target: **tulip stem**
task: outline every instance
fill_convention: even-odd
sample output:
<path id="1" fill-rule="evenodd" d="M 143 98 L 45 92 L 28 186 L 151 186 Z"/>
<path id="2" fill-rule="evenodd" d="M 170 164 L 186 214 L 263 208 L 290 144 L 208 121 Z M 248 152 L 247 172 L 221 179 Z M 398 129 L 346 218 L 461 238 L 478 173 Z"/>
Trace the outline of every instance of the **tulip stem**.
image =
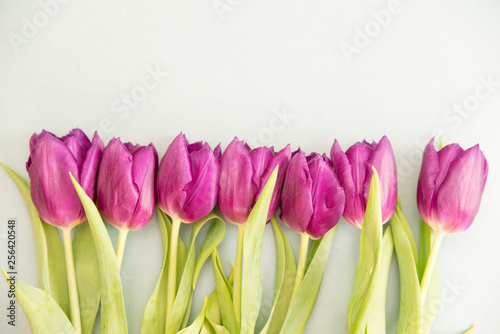
<path id="1" fill-rule="evenodd" d="M 296 275 L 295 282 L 292 295 L 289 306 L 288 311 L 292 308 L 293 303 L 298 293 L 304 274 L 306 265 L 307 255 L 309 243 L 309 238 L 308 234 L 304 232 L 301 236 L 301 240 L 299 256 Z"/>
<path id="2" fill-rule="evenodd" d="M 69 294 L 70 303 L 71 319 L 73 325 L 77 333 L 80 334 L 81 332 L 81 326 L 80 311 L 78 293 L 76 279 L 72 246 L 71 233 L 72 227 L 68 227 L 66 228 L 62 228 L 63 239 L 64 245 L 67 274 Z"/>
<path id="3" fill-rule="evenodd" d="M 125 228 L 120 228 L 119 231 L 118 240 L 116 248 L 116 255 L 119 271 L 121 268 L 126 241 L 128 233 L 129 230 Z"/>
<path id="4" fill-rule="evenodd" d="M 172 219 L 172 225 L 170 243 L 169 266 L 168 274 L 167 297 L 167 301 L 166 320 L 168 323 L 172 311 L 175 300 L 176 294 L 176 277 L 177 255 L 179 233 L 181 222 L 179 219 Z"/>
<path id="5" fill-rule="evenodd" d="M 421 284 L 421 289 L 422 303 L 424 303 L 426 298 L 430 282 L 430 279 L 432 275 L 437 258 L 437 256 L 442 239 L 444 235 L 437 231 L 435 235 L 431 250 L 428 257 L 427 262 L 422 279 Z"/>
<path id="6" fill-rule="evenodd" d="M 241 319 L 241 290 L 242 270 L 243 250 L 244 236 L 245 228 L 246 224 L 238 224 L 238 233 L 236 253 L 235 262 L 235 267 L 233 285 L 233 302 L 237 323 L 239 326 Z"/>

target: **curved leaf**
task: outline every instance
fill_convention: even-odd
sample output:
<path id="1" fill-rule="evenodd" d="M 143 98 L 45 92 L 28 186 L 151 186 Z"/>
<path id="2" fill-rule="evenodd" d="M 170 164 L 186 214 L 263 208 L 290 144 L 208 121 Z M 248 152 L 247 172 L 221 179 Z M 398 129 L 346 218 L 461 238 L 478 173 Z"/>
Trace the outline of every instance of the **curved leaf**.
<path id="1" fill-rule="evenodd" d="M 329 255 L 336 229 L 336 225 L 320 239 L 316 240 L 315 253 L 311 260 L 300 286 L 296 297 L 290 310 L 287 315 L 280 332 L 281 334 L 298 333 L 302 333 L 305 326 L 313 310 L 320 289 Z"/>
<path id="2" fill-rule="evenodd" d="M 71 334 L 77 334 L 68 318 L 53 298 L 45 291 L 19 282 L 8 276 L 3 267 L 1 269 L 8 285 L 15 284 L 15 292 L 16 298 L 23 309 L 33 333 L 38 334 L 52 333 Z"/>
<path id="3" fill-rule="evenodd" d="M 220 261 L 217 250 L 214 250 L 212 256 L 213 268 L 215 279 L 218 302 L 220 309 L 220 317 L 222 325 L 228 329 L 230 333 L 238 333 L 238 326 L 232 300 L 232 295 L 233 291 L 231 286 L 226 279 L 221 266 Z"/>
<path id="4" fill-rule="evenodd" d="M 128 332 L 120 276 L 118 265 L 113 247 L 106 228 L 98 211 L 94 203 L 77 182 L 70 173 L 71 178 L 86 213 L 93 237 L 99 264 L 100 279 L 101 301 L 100 333 L 122 333 L 126 334 Z"/>
<path id="5" fill-rule="evenodd" d="M 248 218 L 246 223 L 243 247 L 243 259 L 241 301 L 241 314 L 242 314 L 240 334 L 253 334 L 260 307 L 262 295 L 262 280 L 261 276 L 262 264 L 262 242 L 268 214 L 271 198 L 275 187 L 278 169 L 278 165 L 269 178 Z"/>
<path id="6" fill-rule="evenodd" d="M 206 297 L 204 303 L 200 312 L 192 324 L 188 327 L 176 333 L 181 334 L 198 334 L 200 331 L 202 327 L 205 320 L 205 317 L 207 309 L 207 299 Z"/>

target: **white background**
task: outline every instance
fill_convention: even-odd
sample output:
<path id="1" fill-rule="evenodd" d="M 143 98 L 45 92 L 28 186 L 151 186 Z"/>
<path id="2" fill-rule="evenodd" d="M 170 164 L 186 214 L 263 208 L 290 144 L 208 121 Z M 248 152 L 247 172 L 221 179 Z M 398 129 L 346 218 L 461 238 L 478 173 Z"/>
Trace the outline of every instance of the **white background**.
<path id="1" fill-rule="evenodd" d="M 60 136 L 76 126 L 90 134 L 97 129 L 106 142 L 114 136 L 144 145 L 153 140 L 161 157 L 172 139 L 182 130 L 191 141 L 202 140 L 225 147 L 235 135 L 256 145 L 273 145 L 279 149 L 288 143 L 307 151 L 329 152 L 335 137 L 344 149 L 360 139 L 377 140 L 385 133 L 391 139 L 398 163 L 399 192 L 414 235 L 419 235 L 415 196 L 422 149 L 433 135 L 443 135 L 445 142 L 458 142 L 466 148 L 479 142 L 490 164 L 490 173 L 479 214 L 468 232 L 445 237 L 439 256 L 443 297 L 432 333 L 460 333 L 477 322 L 477 333 L 497 333 L 500 295 L 500 253 L 498 213 L 500 167 L 498 126 L 500 101 L 500 3 L 493 1 L 402 1 L 396 4 L 385 1 L 246 1 L 242 0 L 200 1 L 73 1 L 55 6 L 48 1 L 0 1 L 0 160 L 27 178 L 25 169 L 30 134 L 46 129 Z M 305 333 L 346 333 L 346 310 L 353 284 L 359 245 L 359 230 L 340 220 L 318 301 Z M 138 333 L 143 311 L 159 274 L 161 249 L 158 222 L 155 217 L 144 229 L 129 234 L 122 275 L 130 333 Z M 0 170 L 0 264 L 6 265 L 6 221 L 12 217 L 18 220 L 18 268 L 20 281 L 36 285 L 35 257 L 31 227 L 21 196 L 7 174 Z M 264 303 L 271 301 L 274 282 L 274 240 L 269 225 L 264 239 Z M 397 261 L 394 257 L 389 284 L 387 307 L 388 333 L 395 333 L 399 295 Z M 28 333 L 30 328 L 20 311 L 15 330 L 6 325 L 7 285 L 0 283 L 0 333 Z M 199 311 L 203 298 L 214 289 L 211 264 L 205 266 L 195 295 L 193 315 Z M 229 225 L 220 249 L 226 271 L 234 257 L 236 228 Z M 156 88 L 144 90 L 141 86 L 151 69 L 165 72 Z M 292 230 L 286 232 L 297 252 L 299 239 Z M 121 101 L 124 95 L 136 94 L 129 108 Z M 347 57 L 342 50 L 348 47 L 357 51 Z M 372 14 L 391 8 L 390 16 Z M 285 121 L 276 118 L 277 113 L 290 115 Z M 110 228 L 114 243 L 118 234 Z M 462 113 L 454 108 L 465 103 Z M 358 32 L 368 30 L 369 37 Z"/>

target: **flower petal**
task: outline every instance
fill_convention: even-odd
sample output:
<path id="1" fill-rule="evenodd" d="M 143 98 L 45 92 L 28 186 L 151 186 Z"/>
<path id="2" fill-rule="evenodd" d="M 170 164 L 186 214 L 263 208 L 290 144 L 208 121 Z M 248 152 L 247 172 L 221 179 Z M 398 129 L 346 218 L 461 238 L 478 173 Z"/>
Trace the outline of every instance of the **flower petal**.
<path id="1" fill-rule="evenodd" d="M 436 184 L 437 175 L 439 174 L 439 158 L 434 145 L 434 138 L 432 138 L 426 147 L 424 151 L 420 173 L 418 181 L 417 194 L 417 203 L 420 214 L 423 220 L 434 229 L 437 229 L 437 213 L 435 201 L 437 193 Z"/>
<path id="2" fill-rule="evenodd" d="M 90 198 L 93 199 L 95 198 L 95 190 L 97 178 L 97 172 L 99 168 L 102 156 L 102 153 L 104 149 L 104 145 L 101 139 L 98 135 L 96 130 L 93 137 L 90 149 L 87 151 L 85 159 L 81 168 L 81 174 L 80 183 L 82 187 Z"/>

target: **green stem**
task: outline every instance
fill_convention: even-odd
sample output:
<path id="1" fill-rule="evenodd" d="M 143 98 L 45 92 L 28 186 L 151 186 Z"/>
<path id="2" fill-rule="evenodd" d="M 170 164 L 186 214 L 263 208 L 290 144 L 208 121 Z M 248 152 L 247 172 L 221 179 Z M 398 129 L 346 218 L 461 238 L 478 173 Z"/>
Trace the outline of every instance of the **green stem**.
<path id="1" fill-rule="evenodd" d="M 241 290 L 242 270 L 243 250 L 244 236 L 245 228 L 246 224 L 239 224 L 238 227 L 238 235 L 236 252 L 235 263 L 235 267 L 233 285 L 233 302 L 237 323 L 239 325 L 241 321 Z"/>
<path id="2" fill-rule="evenodd" d="M 65 253 L 66 265 L 68 282 L 69 296 L 70 300 L 71 320 L 74 327 L 76 331 L 76 333 L 81 334 L 81 323 L 79 303 L 78 295 L 75 272 L 74 261 L 72 247 L 71 233 L 72 227 L 62 229 Z"/>
<path id="3" fill-rule="evenodd" d="M 422 303 L 424 303 L 426 298 L 429 286 L 430 281 L 434 268 L 436 262 L 437 256 L 442 239 L 444 235 L 437 231 L 435 235 L 431 250 L 428 257 L 427 262 L 421 283 L 421 287 Z"/>
<path id="4" fill-rule="evenodd" d="M 309 238 L 308 234 L 304 232 L 301 236 L 301 240 L 299 256 L 299 260 L 298 260 L 296 276 L 293 291 L 288 310 L 290 310 L 297 295 L 304 275 L 307 257 L 308 248 L 309 244 Z"/>
<path id="5" fill-rule="evenodd" d="M 181 222 L 179 219 L 172 219 L 172 225 L 170 243 L 169 265 L 168 274 L 167 297 L 167 305 L 166 316 L 167 322 L 170 317 L 173 307 L 175 299 L 176 291 L 176 277 L 177 255 L 179 233 Z"/>
<path id="6" fill-rule="evenodd" d="M 116 248 L 116 255 L 119 271 L 121 268 L 123 257 L 125 246 L 126 241 L 129 230 L 124 228 L 120 228 L 119 231 L 118 240 Z"/>

